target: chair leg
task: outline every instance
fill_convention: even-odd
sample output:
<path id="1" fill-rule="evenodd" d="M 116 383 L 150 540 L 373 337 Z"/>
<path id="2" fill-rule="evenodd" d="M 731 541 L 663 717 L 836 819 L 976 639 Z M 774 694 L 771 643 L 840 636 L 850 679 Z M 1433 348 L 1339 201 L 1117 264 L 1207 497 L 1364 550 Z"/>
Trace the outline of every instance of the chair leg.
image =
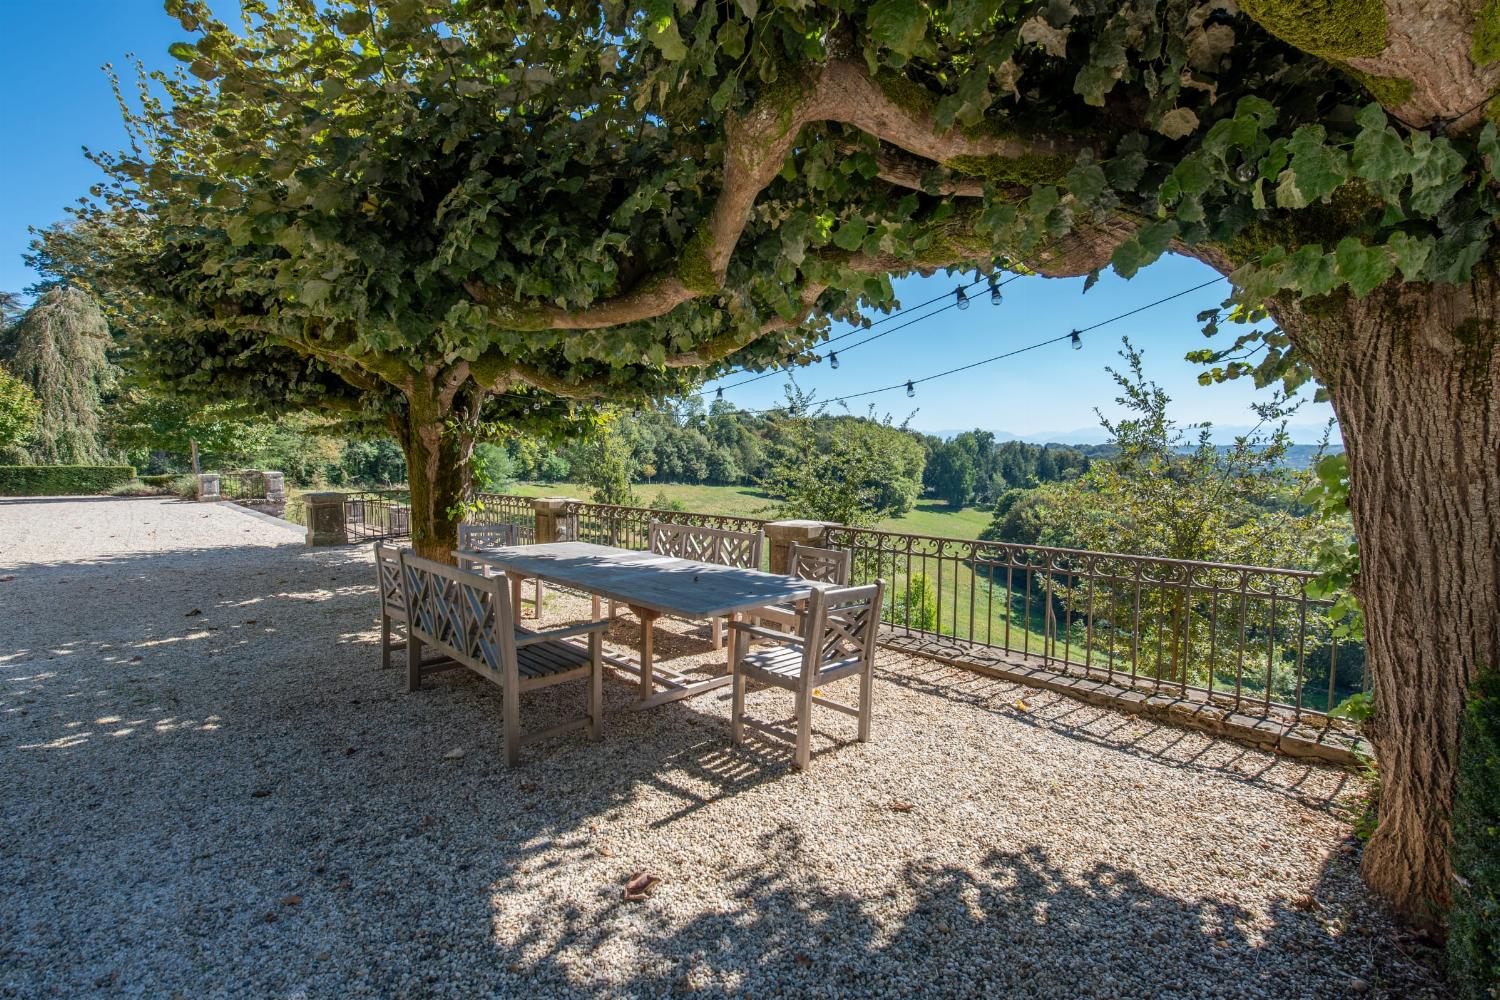
<path id="1" fill-rule="evenodd" d="M 862 742 L 868 742 L 870 731 L 873 706 L 873 660 L 860 675 L 860 685 L 858 707 L 857 730 L 857 741 Z"/>
<path id="2" fill-rule="evenodd" d="M 736 745 L 742 744 L 744 740 L 744 725 L 743 720 L 747 678 L 743 673 L 736 670 L 732 672 L 732 679 L 731 742 Z"/>
<path id="3" fill-rule="evenodd" d="M 414 692 L 419 689 L 421 680 L 422 642 L 412 632 L 408 625 L 406 647 L 407 669 L 407 692 Z"/>
<path id="4" fill-rule="evenodd" d="M 387 615 L 381 614 L 381 666 L 382 670 L 391 668 L 392 639 L 391 635 L 392 627 L 391 618 Z"/>
<path id="5" fill-rule="evenodd" d="M 811 720 L 812 713 L 811 688 L 807 687 L 796 692 L 798 714 L 797 719 L 797 732 L 794 763 L 797 769 L 805 770 L 810 762 Z"/>
<path id="6" fill-rule="evenodd" d="M 518 763 L 520 746 L 519 701 L 519 692 L 501 688 L 503 738 L 507 767 L 513 767 Z"/>
<path id="7" fill-rule="evenodd" d="M 600 740 L 603 732 L 603 684 L 602 637 L 597 632 L 591 633 L 589 642 L 591 667 L 589 682 L 587 736 L 592 741 Z"/>

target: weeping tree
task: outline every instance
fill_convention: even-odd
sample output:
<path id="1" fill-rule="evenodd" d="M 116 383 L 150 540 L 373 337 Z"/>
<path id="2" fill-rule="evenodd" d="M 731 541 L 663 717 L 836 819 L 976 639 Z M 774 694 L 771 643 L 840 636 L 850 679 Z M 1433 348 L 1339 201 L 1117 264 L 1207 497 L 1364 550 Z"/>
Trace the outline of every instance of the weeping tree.
<path id="1" fill-rule="evenodd" d="M 113 460 L 101 429 L 101 415 L 105 398 L 117 384 L 118 370 L 108 357 L 112 337 L 104 315 L 88 294 L 77 288 L 58 286 L 45 291 L 0 337 L 0 359 L 15 377 L 29 387 L 37 406 L 24 443 L 29 459 L 40 464 L 91 464 Z"/>
<path id="2" fill-rule="evenodd" d="M 407 451 L 418 549 L 436 555 L 449 549 L 474 441 L 496 425 L 557 429 L 594 402 L 658 398 L 724 369 L 805 362 L 827 324 L 893 305 L 890 276 L 947 267 L 1082 276 L 1110 266 L 1127 277 L 1165 252 L 1191 255 L 1232 278 L 1233 296 L 1205 322 L 1235 331 L 1199 353 L 1217 376 L 1317 383 L 1333 402 L 1347 446 L 1377 708 L 1374 737 L 1385 783 L 1381 822 L 1362 862 L 1368 880 L 1411 916 L 1430 916 L 1450 895 L 1447 854 L 1459 709 L 1477 668 L 1500 650 L 1500 455 L 1494 230 L 1500 151 L 1490 100 L 1500 76 L 1500 24 L 1493 1 L 1074 0 L 732 0 L 503 4 L 425 0 L 243 2 L 243 23 L 222 25 L 202 3 L 168 0 L 187 37 L 171 49 L 184 66 L 148 75 L 124 105 L 133 145 L 97 158 L 108 178 L 72 228 L 46 234 L 39 256 L 105 295 L 135 332 L 143 362 L 178 392 L 338 411 L 389 427 Z"/>

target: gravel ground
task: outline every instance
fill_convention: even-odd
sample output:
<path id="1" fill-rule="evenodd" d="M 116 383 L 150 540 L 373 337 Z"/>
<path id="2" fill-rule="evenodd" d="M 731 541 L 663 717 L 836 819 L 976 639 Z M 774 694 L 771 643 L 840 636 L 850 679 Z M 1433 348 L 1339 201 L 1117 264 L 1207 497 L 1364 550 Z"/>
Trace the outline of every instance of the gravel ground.
<path id="1" fill-rule="evenodd" d="M 1442 992 L 1359 881 L 1349 822 L 1358 779 L 931 663 L 883 655 L 873 742 L 852 744 L 853 720 L 822 711 L 811 770 L 798 774 L 781 748 L 728 745 L 725 692 L 639 714 L 625 711 L 632 687 L 610 680 L 606 738 L 593 745 L 576 736 L 528 747 L 517 770 L 503 768 L 496 691 L 472 674 L 445 673 L 408 695 L 397 672 L 379 670 L 370 556 L 364 549 L 305 549 L 295 532 L 230 508 L 160 500 L 73 500 L 0 503 L 0 775 L 4 775 L 0 996 L 637 996 L 1236 997 L 1441 996 Z M 521 711 L 534 727 L 581 706 L 583 692 L 566 688 L 528 697 Z M 683 669 L 705 648 L 692 625 L 663 623 L 658 646 Z M 645 901 L 622 901 L 622 884 L 644 869 L 662 880 Z M 776 693 L 751 694 L 752 714 L 784 719 L 790 703 Z M 557 594 L 547 620 L 559 624 L 587 606 Z M 628 643 L 635 623 L 624 620 L 613 635 Z"/>

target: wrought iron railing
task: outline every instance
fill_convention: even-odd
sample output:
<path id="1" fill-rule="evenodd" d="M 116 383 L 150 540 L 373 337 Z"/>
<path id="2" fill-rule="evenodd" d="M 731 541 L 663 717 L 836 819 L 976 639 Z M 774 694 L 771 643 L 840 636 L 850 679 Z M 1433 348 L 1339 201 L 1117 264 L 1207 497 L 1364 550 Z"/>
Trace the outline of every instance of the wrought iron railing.
<path id="1" fill-rule="evenodd" d="M 1362 644 L 1334 635 L 1326 613 L 1331 602 L 1307 594 L 1314 573 L 837 527 L 829 530 L 825 544 L 852 551 L 855 582 L 886 578 L 887 587 L 883 619 L 894 636 L 945 639 L 959 645 L 1000 651 L 1046 667 L 1159 692 L 1206 697 L 1236 711 L 1286 709 L 1293 715 L 1326 715 L 1351 695 L 1368 690 Z"/>
<path id="2" fill-rule="evenodd" d="M 579 502 L 573 502 L 564 507 L 564 519 L 576 524 L 577 540 L 631 549 L 645 550 L 649 544 L 649 526 L 655 522 L 675 523 L 742 531 L 762 530 L 767 520 L 754 518 Z"/>
<path id="3" fill-rule="evenodd" d="M 227 500 L 252 500 L 265 499 L 267 495 L 265 474 L 257 470 L 218 472 L 220 497 Z"/>
<path id="4" fill-rule="evenodd" d="M 476 508 L 467 519 L 476 522 L 498 522 L 514 524 L 518 527 L 521 544 L 528 544 L 535 541 L 535 510 L 531 498 L 504 494 L 480 492 L 475 495 Z"/>
<path id="5" fill-rule="evenodd" d="M 345 493 L 344 504 L 347 537 L 350 542 L 364 542 L 405 538 L 411 535 L 411 517 L 410 494 L 408 490 L 371 490 Z"/>

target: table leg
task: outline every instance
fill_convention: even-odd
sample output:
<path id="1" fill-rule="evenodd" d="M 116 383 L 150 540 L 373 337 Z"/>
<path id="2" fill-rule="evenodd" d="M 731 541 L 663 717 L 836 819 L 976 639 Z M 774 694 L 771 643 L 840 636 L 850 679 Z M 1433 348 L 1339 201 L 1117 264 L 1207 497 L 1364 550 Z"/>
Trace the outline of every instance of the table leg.
<path id="1" fill-rule="evenodd" d="M 631 610 L 637 615 L 641 623 L 639 695 L 641 701 L 646 701 L 655 693 L 652 674 L 653 664 L 654 623 L 658 615 L 643 608 L 632 606 Z"/>
<path id="2" fill-rule="evenodd" d="M 518 576 L 511 576 L 510 579 L 513 620 L 519 621 L 522 616 L 521 601 L 522 578 Z"/>

